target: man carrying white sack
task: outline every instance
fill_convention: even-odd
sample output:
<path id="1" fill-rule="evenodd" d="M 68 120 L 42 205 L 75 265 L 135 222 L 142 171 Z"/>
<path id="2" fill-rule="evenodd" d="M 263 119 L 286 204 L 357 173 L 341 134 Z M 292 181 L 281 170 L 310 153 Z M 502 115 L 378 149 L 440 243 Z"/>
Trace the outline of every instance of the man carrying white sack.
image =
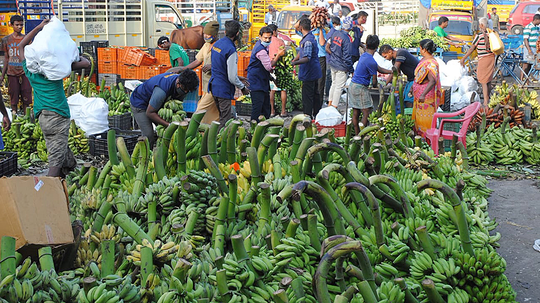
<path id="1" fill-rule="evenodd" d="M 70 124 L 70 114 L 68 105 L 63 86 L 63 80 L 50 80 L 42 74 L 30 72 L 27 68 L 25 55 L 24 52 L 25 48 L 34 38 L 51 20 L 46 19 L 23 38 L 18 47 L 23 69 L 33 89 L 34 99 L 34 114 L 38 118 L 45 140 L 48 152 L 49 170 L 47 176 L 56 177 L 65 177 L 66 173 L 75 168 L 76 161 L 68 145 L 69 130 Z M 80 69 L 89 67 L 90 63 L 87 59 L 80 57 L 79 61 L 71 64 L 71 69 Z"/>

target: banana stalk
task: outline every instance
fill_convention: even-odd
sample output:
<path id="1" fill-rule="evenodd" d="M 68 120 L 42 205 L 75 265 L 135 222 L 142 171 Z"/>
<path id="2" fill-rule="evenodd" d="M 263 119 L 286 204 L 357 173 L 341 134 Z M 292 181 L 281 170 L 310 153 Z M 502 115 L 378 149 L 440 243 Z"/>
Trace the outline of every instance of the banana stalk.
<path id="1" fill-rule="evenodd" d="M 385 244 L 384 236 L 380 211 L 378 201 L 372 193 L 367 187 L 362 184 L 356 182 L 352 182 L 345 185 L 345 194 L 352 190 L 360 192 L 364 197 L 367 201 L 370 207 L 371 211 L 371 215 L 375 232 L 377 245 L 378 246 Z M 355 231 L 360 228 L 360 226 L 355 228 Z M 349 222 L 349 224 L 354 227 L 356 227 Z M 360 237 L 360 232 L 356 234 Z M 363 201 L 355 201 L 361 203 Z M 343 215 L 343 212 L 340 213 Z M 359 225 L 358 223 L 355 224 Z"/>
<path id="2" fill-rule="evenodd" d="M 363 298 L 365 303 L 377 303 L 378 301 L 376 296 L 376 292 L 374 292 L 367 281 L 362 281 L 358 283 L 358 285 L 359 291 Z"/>
<path id="3" fill-rule="evenodd" d="M 266 224 L 269 224 L 270 214 L 271 209 L 270 208 L 270 203 L 271 205 L 270 198 L 271 200 L 270 184 L 261 182 L 258 186 L 260 190 L 259 200 L 260 210 L 258 219 L 258 223 L 257 236 L 262 237 L 267 236 L 262 233 L 265 231 Z"/>
<path id="4" fill-rule="evenodd" d="M 102 169 L 96 182 L 94 186 L 96 188 L 101 188 L 104 182 L 106 177 L 112 168 L 112 164 L 110 160 L 109 160 Z"/>
<path id="5" fill-rule="evenodd" d="M 271 124 L 267 121 L 261 121 L 263 122 L 259 122 L 255 128 L 251 143 L 251 147 L 258 147 L 261 141 L 266 130 L 270 125 Z"/>
<path id="6" fill-rule="evenodd" d="M 176 136 L 175 140 L 176 142 L 176 146 L 175 150 L 177 155 L 177 175 L 179 176 L 186 173 L 186 132 L 189 124 L 185 121 L 179 122 L 176 132 Z"/>
<path id="7" fill-rule="evenodd" d="M 406 194 L 399 184 L 392 177 L 384 175 L 376 175 L 369 178 L 370 185 L 374 185 L 380 183 L 386 184 L 391 188 L 394 193 L 394 195 L 400 199 L 403 211 L 404 216 L 407 218 L 414 218 L 413 210 L 409 200 Z"/>
<path id="8" fill-rule="evenodd" d="M 313 277 L 313 286 L 318 302 L 323 303 L 331 303 L 331 298 L 329 292 L 327 283 L 328 275 L 329 271 L 334 260 L 345 256 L 351 253 L 364 251 L 362 245 L 360 241 L 350 241 L 348 242 L 341 243 L 332 248 L 322 257 L 315 274 Z M 369 283 L 368 286 L 369 289 Z"/>
<path id="9" fill-rule="evenodd" d="M 436 257 L 435 250 L 428 233 L 427 230 L 426 226 L 421 226 L 416 229 L 416 233 L 418 237 L 420 244 L 425 252 L 434 260 Z"/>
<path id="10" fill-rule="evenodd" d="M 103 278 L 109 275 L 114 274 L 115 270 L 114 266 L 115 264 L 115 244 L 116 244 L 114 240 L 103 240 L 101 243 L 102 262 L 101 267 L 101 278 Z"/>
<path id="11" fill-rule="evenodd" d="M 166 166 L 167 162 L 168 155 L 170 142 L 174 133 L 179 126 L 179 122 L 173 122 L 169 124 L 169 126 L 165 129 L 161 143 L 162 152 L 161 153 L 163 156 L 162 161 L 164 166 Z"/>
<path id="12" fill-rule="evenodd" d="M 132 197 L 138 200 L 144 190 L 145 184 L 145 176 L 148 168 L 149 160 L 149 143 L 146 137 L 143 136 L 138 138 L 137 146 L 139 147 L 139 155 L 140 155 L 136 174 L 136 178 L 133 184 Z"/>
<path id="13" fill-rule="evenodd" d="M 151 238 L 141 229 L 139 225 L 132 220 L 127 214 L 123 213 L 116 213 L 113 217 L 113 222 L 117 225 L 139 244 L 143 245 L 142 244 L 142 240 L 145 239 L 151 242 Z"/>
<path id="14" fill-rule="evenodd" d="M 431 303 L 443 303 L 445 302 L 442 297 L 437 290 L 434 283 L 431 279 L 426 279 L 422 281 L 422 287 L 426 293 L 429 301 Z"/>
<path id="15" fill-rule="evenodd" d="M 151 248 L 147 246 L 143 246 L 140 251 L 141 257 L 141 285 L 145 285 L 147 281 L 148 277 L 153 271 L 153 253 L 152 248 Z"/>
<path id="16" fill-rule="evenodd" d="M 413 296 L 404 279 L 402 278 L 397 278 L 393 280 L 401 289 L 405 294 L 405 303 L 418 303 L 418 300 Z"/>
<path id="17" fill-rule="evenodd" d="M 92 227 L 92 231 L 100 232 L 102 231 L 102 227 L 105 219 L 111 210 L 112 208 L 112 203 L 110 203 L 109 199 L 105 199 L 100 206 L 95 218 L 94 223 Z M 111 198 L 112 200 L 112 195 Z"/>
<path id="18" fill-rule="evenodd" d="M 283 136 L 288 135 L 288 142 L 291 147 L 293 143 L 293 139 L 295 135 L 295 131 L 298 123 L 303 121 L 305 116 L 304 114 L 299 114 L 295 116 L 294 116 L 291 121 L 287 132 L 289 133 Z"/>
<path id="19" fill-rule="evenodd" d="M 345 179 L 347 183 L 354 182 L 353 178 L 351 176 L 348 172 L 341 164 L 331 163 L 326 165 L 322 171 L 318 175 L 318 180 L 320 183 L 322 178 L 328 180 L 331 172 L 336 172 L 340 174 Z M 361 201 L 358 206 L 361 212 L 367 228 L 368 228 L 373 224 L 373 220 L 369 210 L 361 194 L 355 191 L 350 191 L 349 194 L 351 194 L 354 201 Z M 347 207 L 338 204 L 338 209 L 343 213 L 341 209 Z M 345 220 L 349 222 L 349 220 L 344 216 Z"/>
<path id="20" fill-rule="evenodd" d="M 196 136 L 200 123 L 206 112 L 206 110 L 196 111 L 192 116 L 189 122 L 188 128 L 186 134 L 186 138 L 193 138 Z"/>
<path id="21" fill-rule="evenodd" d="M 251 146 L 247 148 L 248 160 L 250 165 L 251 171 L 251 183 L 252 185 L 256 185 L 260 182 L 262 177 L 258 159 L 257 154 L 256 148 Z"/>
<path id="22" fill-rule="evenodd" d="M 212 175 L 217 179 L 218 186 L 221 192 L 223 193 L 227 193 L 228 191 L 228 187 L 218 167 L 210 155 L 207 155 L 202 157 L 204 162 L 206 166 L 209 170 Z M 253 168 L 252 166 L 252 170 L 253 172 Z"/>
<path id="23" fill-rule="evenodd" d="M 279 303 L 287 303 L 289 302 L 288 299 L 286 292 L 284 289 L 279 289 L 273 293 L 274 302 Z"/>
<path id="24" fill-rule="evenodd" d="M 208 143 L 208 155 L 213 159 L 214 163 L 218 163 L 217 141 L 217 135 L 219 130 L 220 124 L 219 122 L 213 121 L 211 124 L 209 131 L 208 140 L 207 145 Z"/>
<path id="25" fill-rule="evenodd" d="M 278 142 L 279 136 L 274 134 L 267 134 L 260 143 L 259 148 L 258 146 L 257 156 L 259 164 L 259 167 L 262 167 L 264 162 L 265 162 L 265 157 L 267 154 L 269 158 L 269 154 L 267 152 L 271 145 Z"/>
<path id="26" fill-rule="evenodd" d="M 276 154 L 279 140 L 275 140 L 270 145 L 268 149 L 268 159 L 273 159 Z M 273 126 L 268 128 L 268 134 L 278 135 L 278 139 L 279 139 L 279 134 L 281 130 L 281 127 L 277 126 Z"/>
<path id="27" fill-rule="evenodd" d="M 226 152 L 227 150 L 227 159 L 229 164 L 233 164 L 233 163 L 237 162 L 236 157 L 236 136 L 238 128 L 241 124 L 241 122 L 235 120 L 234 119 L 229 126 L 229 131 L 227 141 Z M 225 148 L 223 145 L 221 149 Z"/>
<path id="28" fill-rule="evenodd" d="M 431 179 L 429 179 L 420 181 L 417 185 L 419 191 L 428 188 L 436 189 L 442 192 L 445 197 L 450 201 L 453 207 L 457 217 L 458 221 L 458 229 L 462 245 L 464 251 L 472 256 L 476 256 L 475 255 L 470 237 L 470 234 L 464 207 L 463 208 L 462 202 L 457 195 L 454 190 L 447 185 L 440 181 Z"/>
<path id="29" fill-rule="evenodd" d="M 231 129 L 231 123 L 227 123 L 227 126 L 220 131 L 220 140 L 221 142 L 219 151 L 218 158 L 219 163 L 221 163 L 225 164 L 227 161 L 227 145 L 228 135 Z"/>
<path id="30" fill-rule="evenodd" d="M 163 149 L 161 145 L 159 145 L 154 148 L 153 154 L 154 158 L 154 167 L 156 179 L 157 183 L 158 182 L 164 178 L 167 174 L 163 160 L 168 153 L 164 154 L 163 153 Z"/>
<path id="31" fill-rule="evenodd" d="M 229 174 L 228 178 L 229 182 L 228 187 L 229 185 L 229 196 L 228 217 L 227 221 L 232 224 L 232 221 L 234 221 L 235 217 L 237 203 L 238 189 L 238 185 L 237 176 L 234 174 Z"/>
<path id="32" fill-rule="evenodd" d="M 49 246 L 44 246 L 38 250 L 39 261 L 41 270 L 44 271 L 49 271 L 54 270 L 54 263 L 52 255 L 52 248 Z"/>
<path id="33" fill-rule="evenodd" d="M 338 154 L 341 158 L 344 163 L 348 163 L 350 160 L 349 156 L 345 150 L 340 145 L 333 143 L 320 143 L 310 147 L 307 151 L 307 156 L 303 164 L 303 176 L 305 176 L 311 171 L 312 165 L 313 160 L 315 155 L 324 150 L 332 151 Z"/>
<path id="34" fill-rule="evenodd" d="M 220 295 L 221 301 L 222 302 L 229 302 L 231 299 L 231 297 L 227 283 L 227 279 L 226 270 L 219 270 L 216 272 L 217 288 Z"/>
<path id="35" fill-rule="evenodd" d="M 293 199 L 292 203 L 293 211 L 295 214 L 298 219 L 303 214 L 305 209 L 307 209 L 307 202 L 304 196 L 301 196 L 300 201 L 297 201 Z M 291 171 L 293 183 L 295 184 L 303 180 L 300 175 L 300 166 L 298 162 L 299 161 L 291 161 L 290 164 Z"/>
<path id="36" fill-rule="evenodd" d="M 225 228 L 225 224 L 227 216 L 228 210 L 228 201 L 227 197 L 222 197 L 219 204 L 218 211 L 215 221 L 214 229 L 212 235 L 212 239 L 214 242 L 214 248 L 218 249 L 222 252 L 224 252 L 223 248 L 224 246 Z"/>
<path id="37" fill-rule="evenodd" d="M 199 157 L 198 166 L 198 170 L 204 170 L 204 166 L 205 166 L 204 162 L 201 157 L 208 154 L 208 139 L 210 128 L 211 127 L 206 127 L 203 134 L 202 139 L 200 147 Z"/>
<path id="38" fill-rule="evenodd" d="M 9 275 L 16 274 L 16 264 L 15 253 L 16 239 L 12 237 L 8 236 L 2 236 L 0 244 L 1 245 L 0 250 L 1 261 L 0 262 L 0 279 L 2 279 Z"/>
<path id="39" fill-rule="evenodd" d="M 97 169 L 95 166 L 91 166 L 88 172 L 88 180 L 86 184 L 87 190 L 91 190 L 93 188 L 96 181 Z"/>
<path id="40" fill-rule="evenodd" d="M 341 218 L 341 217 L 328 193 L 319 185 L 317 183 L 310 181 L 300 181 L 294 185 L 292 198 L 298 201 L 303 194 L 309 195 L 318 205 L 324 217 L 324 223 L 327 228 L 328 235 L 345 234 L 345 232 Z"/>
<path id="41" fill-rule="evenodd" d="M 317 180 L 320 185 L 327 191 L 331 198 L 334 202 L 336 207 L 343 218 L 353 229 L 356 234 L 360 237 L 363 235 L 367 235 L 367 233 L 350 212 L 344 204 L 340 197 L 337 194 L 331 186 L 327 178 L 324 177 L 324 175 L 329 175 L 329 173 L 325 174 L 321 173 L 324 171 L 321 171 L 318 175 Z M 359 204 L 365 204 L 362 200 Z"/>
<path id="42" fill-rule="evenodd" d="M 291 145 L 291 148 L 289 156 L 289 160 L 291 161 L 297 157 L 297 154 L 299 150 L 300 144 L 303 143 L 305 128 L 303 125 L 297 125 L 295 129 L 294 130 L 294 138 Z"/>
<path id="43" fill-rule="evenodd" d="M 130 157 L 129 153 L 125 144 L 124 138 L 120 136 L 116 139 L 116 143 L 120 156 L 125 168 L 128 175 L 131 179 L 135 178 L 135 169 Z"/>
<path id="44" fill-rule="evenodd" d="M 116 131 L 113 129 L 109 129 L 108 133 L 107 134 L 107 140 L 108 152 L 109 160 L 114 167 L 114 165 L 118 165 L 120 164 L 117 153 L 116 138 Z"/>
<path id="45" fill-rule="evenodd" d="M 294 218 L 290 220 L 288 225 L 287 226 L 285 234 L 286 239 L 287 238 L 291 238 L 295 237 L 296 233 L 297 230 L 300 224 L 300 220 L 296 218 Z"/>
<path id="46" fill-rule="evenodd" d="M 320 237 L 317 228 L 317 224 L 318 220 L 317 215 L 313 214 L 308 214 L 307 217 L 307 228 L 310 239 L 311 246 L 316 250 L 319 251 L 321 250 L 321 246 Z"/>

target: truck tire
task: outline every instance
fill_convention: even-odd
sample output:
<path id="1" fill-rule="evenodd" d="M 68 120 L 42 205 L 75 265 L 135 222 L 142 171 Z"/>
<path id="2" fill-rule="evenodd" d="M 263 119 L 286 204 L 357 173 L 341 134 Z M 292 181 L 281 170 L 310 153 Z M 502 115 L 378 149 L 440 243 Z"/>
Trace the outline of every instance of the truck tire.
<path id="1" fill-rule="evenodd" d="M 520 25 L 516 25 L 511 28 L 511 30 L 512 34 L 517 35 L 522 35 L 523 33 L 523 27 Z"/>
<path id="2" fill-rule="evenodd" d="M 348 16 L 351 11 L 349 7 L 343 5 L 341 6 L 342 10 L 342 15 L 344 16 Z"/>

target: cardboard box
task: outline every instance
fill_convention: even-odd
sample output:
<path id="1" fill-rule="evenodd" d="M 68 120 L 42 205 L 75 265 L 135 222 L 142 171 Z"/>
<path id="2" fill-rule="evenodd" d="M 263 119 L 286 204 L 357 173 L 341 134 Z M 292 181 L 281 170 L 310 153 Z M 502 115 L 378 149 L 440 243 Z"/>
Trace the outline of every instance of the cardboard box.
<path id="1" fill-rule="evenodd" d="M 58 178 L 39 176 L 19 176 L 8 178 L 0 178 L 0 195 L 2 199 L 2 211 L 0 211 L 0 236 L 10 236 L 16 238 L 16 249 L 28 246 L 59 245 L 73 243 L 74 239 L 69 212 L 69 202 L 65 183 Z"/>

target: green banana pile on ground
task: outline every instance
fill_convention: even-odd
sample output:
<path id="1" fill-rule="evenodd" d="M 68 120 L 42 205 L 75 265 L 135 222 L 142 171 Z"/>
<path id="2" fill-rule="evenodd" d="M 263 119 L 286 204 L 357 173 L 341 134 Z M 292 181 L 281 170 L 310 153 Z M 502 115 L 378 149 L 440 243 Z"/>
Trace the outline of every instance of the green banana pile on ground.
<path id="1" fill-rule="evenodd" d="M 109 111 L 108 116 L 120 115 L 130 112 L 130 102 L 128 94 L 125 91 L 124 87 L 122 83 L 111 85 L 108 90 L 105 86 L 106 82 L 103 78 L 100 88 L 100 91 L 98 92 L 97 97 L 104 99 L 108 105 Z"/>
<path id="2" fill-rule="evenodd" d="M 41 128 L 38 121 L 32 122 L 30 113 L 32 109 L 28 107 L 26 115 L 13 117 L 12 126 L 8 132 L 3 131 L 2 133 L 6 151 L 14 151 L 18 153 L 18 159 L 19 165 L 25 169 L 38 162 L 47 162 L 48 158 L 47 149 Z M 68 144 L 75 155 L 83 154 L 87 154 L 89 151 L 88 139 L 86 137 L 84 132 L 72 121 L 70 126 Z"/>
<path id="3" fill-rule="evenodd" d="M 471 160 L 478 165 L 486 165 L 493 164 L 506 165 L 528 163 L 533 165 L 540 164 L 540 143 L 538 143 L 536 124 L 532 129 L 527 129 L 520 127 L 508 128 L 508 117 L 503 123 L 500 128 L 495 128 L 493 124 L 486 128 L 485 133 L 481 132 L 474 132 L 467 135 L 467 151 Z"/>
<path id="4" fill-rule="evenodd" d="M 190 121 L 174 122 L 162 132 L 155 148 L 151 152 L 147 140 L 141 136 L 132 154 L 128 153 L 122 138 L 116 138 L 114 130 L 108 132 L 109 161 L 101 168 L 85 166 L 67 177 L 72 219 L 82 221 L 85 232 L 77 253 L 75 269 L 62 273 L 61 295 L 73 299 L 74 292 L 67 292 L 66 282 L 78 289 L 76 300 L 82 302 L 338 302 L 515 302 L 515 293 L 505 276 L 505 261 L 495 251 L 501 234 L 491 234 L 496 225 L 487 212 L 487 198 L 490 193 L 486 179 L 469 171 L 466 150 L 459 142 L 449 154 L 436 157 L 432 151 L 422 149 L 420 138 L 410 138 L 401 128 L 397 139 L 392 139 L 379 124 L 363 128 L 357 136 L 335 140 L 333 130 L 318 132 L 308 117 L 295 116 L 287 128 L 281 118 L 269 119 L 250 126 L 231 120 L 223 128 L 217 121 L 208 126 L 199 124 L 205 112 L 194 113 Z M 8 293 L 17 288 L 15 279 L 2 273 L 1 282 Z M 19 302 L 17 297 L 2 296 L 0 302 Z M 49 288 L 36 284 L 33 292 L 49 292 Z M 186 157 L 193 150 L 189 145 L 199 146 L 193 160 Z"/>
<path id="5" fill-rule="evenodd" d="M 381 39 L 381 45 L 388 44 L 395 48 L 415 48 L 419 47 L 419 42 L 424 39 L 431 39 L 437 46 L 445 51 L 449 49 L 449 45 L 442 37 L 438 37 L 435 31 L 431 30 L 427 30 L 419 26 L 418 26 L 405 29 L 400 32 L 400 38 L 385 38 Z"/>

